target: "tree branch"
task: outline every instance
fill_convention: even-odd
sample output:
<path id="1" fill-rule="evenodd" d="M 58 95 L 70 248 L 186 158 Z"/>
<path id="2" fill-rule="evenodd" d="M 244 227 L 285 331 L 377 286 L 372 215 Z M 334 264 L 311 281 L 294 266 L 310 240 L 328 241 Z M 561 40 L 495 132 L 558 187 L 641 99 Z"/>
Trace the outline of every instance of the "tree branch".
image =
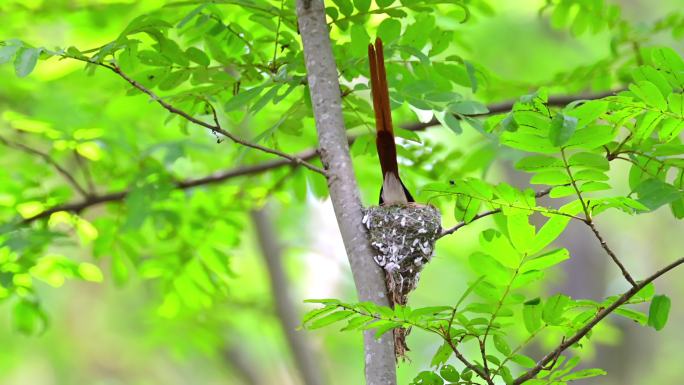
<path id="1" fill-rule="evenodd" d="M 3 143 L 5 146 L 17 149 L 26 153 L 38 156 L 51 166 L 67 180 L 82 196 L 87 197 L 89 196 L 88 192 L 77 182 L 73 176 L 48 154 L 32 148 L 23 144 L 10 141 L 10 140 L 0 137 L 0 143 Z"/>
<path id="2" fill-rule="evenodd" d="M 495 384 L 486 372 L 482 369 L 468 361 L 466 357 L 458 350 L 456 346 L 451 339 L 447 339 L 447 343 L 448 343 L 457 359 L 462 362 L 465 366 L 471 370 L 487 382 L 488 385 L 493 385 Z"/>
<path id="3" fill-rule="evenodd" d="M 576 95 L 555 95 L 548 98 L 547 106 L 563 107 L 573 102 L 580 100 L 590 100 L 599 99 L 610 96 L 614 96 L 619 90 L 614 91 L 609 91 L 598 93 L 588 93 Z M 472 115 L 472 117 L 485 117 L 508 112 L 512 109 L 517 100 L 513 100 L 490 104 L 487 106 L 488 112 L 476 115 Z M 435 126 L 440 124 L 436 117 L 427 122 L 419 122 L 402 125 L 402 128 L 411 131 L 420 131 L 432 126 Z"/>
<path id="4" fill-rule="evenodd" d="M 467 222 L 461 222 L 450 228 L 442 231 L 438 239 L 448 235 L 452 234 L 461 228 L 479 219 L 492 215 L 499 213 L 503 210 L 499 208 L 480 213 L 476 215 L 471 221 Z M 549 194 L 552 188 L 548 188 L 543 190 L 538 191 L 535 195 L 536 198 L 540 198 Z"/>
<path id="5" fill-rule="evenodd" d="M 254 175 L 284 166 L 292 165 L 291 161 L 284 159 L 279 159 L 252 165 L 239 167 L 215 173 L 201 178 L 184 180 L 176 183 L 176 188 L 183 190 L 203 185 L 219 183 L 233 178 L 250 175 Z M 78 213 L 90 207 L 108 202 L 121 201 L 129 194 L 131 190 L 127 190 L 100 195 L 92 195 L 79 202 L 69 203 L 55 206 L 48 209 L 31 217 L 24 219 L 22 223 L 27 224 L 40 219 L 45 218 L 56 212 L 64 211 Z M 310 149 L 297 154 L 298 158 L 303 160 L 312 159 L 318 155 L 316 150 Z"/>
<path id="6" fill-rule="evenodd" d="M 296 165 L 301 165 L 315 172 L 326 175 L 326 171 L 311 164 L 302 159 L 272 148 L 267 147 L 241 139 L 228 131 L 222 128 L 215 116 L 215 111 L 212 105 L 207 102 L 214 113 L 215 123 L 211 124 L 196 118 L 184 111 L 179 109 L 165 101 L 155 93 L 127 75 L 115 64 L 109 64 L 92 61 L 86 58 L 73 56 L 62 54 L 63 57 L 81 61 L 102 67 L 110 70 L 126 81 L 135 88 L 148 95 L 156 102 L 171 113 L 182 117 L 190 122 L 207 128 L 213 132 L 218 133 L 241 145 L 275 155 L 290 160 L 290 162 Z"/>
<path id="7" fill-rule="evenodd" d="M 349 151 L 348 139 L 345 132 L 337 67 L 333 57 L 323 0 L 297 0 L 297 13 L 300 32 L 304 48 L 305 64 L 323 164 L 327 166 L 327 177 L 330 195 L 351 268 L 358 295 L 360 301 L 370 301 L 383 306 L 389 306 L 383 270 L 375 264 L 365 228 L 362 223 L 362 206 Z M 392 333 L 388 333 L 375 340 L 373 331 L 368 330 L 364 332 L 365 370 L 366 385 L 396 385 L 395 355 Z"/>
<path id="8" fill-rule="evenodd" d="M 590 218 L 585 221 L 585 222 L 590 228 L 600 243 L 602 248 L 603 248 L 613 261 L 619 268 L 621 272 L 624 277 L 633 287 L 638 285 L 637 284 L 617 256 L 609 247 L 606 242 L 598 231 L 592 219 Z"/>
<path id="9" fill-rule="evenodd" d="M 566 339 L 552 351 L 542 358 L 534 367 L 517 378 L 512 383 L 512 385 L 520 385 L 536 376 L 544 367 L 551 362 L 564 351 L 579 341 L 595 326 L 603 319 L 629 300 L 647 285 L 659 277 L 680 265 L 684 263 L 684 258 L 681 258 L 666 266 L 631 288 L 627 291 L 609 306 L 598 312 L 585 326 L 580 329 L 571 337 Z"/>

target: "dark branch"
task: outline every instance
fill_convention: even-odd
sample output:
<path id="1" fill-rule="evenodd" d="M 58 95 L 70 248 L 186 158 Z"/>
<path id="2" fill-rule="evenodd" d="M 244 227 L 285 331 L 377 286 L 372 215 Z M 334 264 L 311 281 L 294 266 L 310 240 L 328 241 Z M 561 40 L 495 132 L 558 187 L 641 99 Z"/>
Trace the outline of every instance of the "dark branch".
<path id="1" fill-rule="evenodd" d="M 602 248 L 603 248 L 613 261 L 619 268 L 621 272 L 624 277 L 633 287 L 638 285 L 621 262 L 617 256 L 609 247 L 599 232 L 594 223 L 591 219 L 584 221 L 590 228 L 600 243 Z"/>
<path id="2" fill-rule="evenodd" d="M 296 165 L 301 165 L 311 170 L 326 176 L 326 171 L 309 163 L 304 160 L 278 150 L 270 148 L 244 140 L 234 135 L 221 127 L 216 119 L 215 124 L 211 124 L 196 118 L 184 111 L 179 109 L 165 101 L 155 93 L 127 75 L 116 65 L 92 61 L 86 58 L 65 55 L 61 55 L 64 57 L 85 62 L 105 68 L 110 70 L 126 81 L 135 88 L 146 94 L 165 109 L 171 113 L 182 117 L 190 122 L 209 129 L 214 133 L 218 133 L 241 145 L 275 155 L 290 160 L 290 162 Z"/>
<path id="3" fill-rule="evenodd" d="M 457 359 L 462 362 L 465 366 L 474 372 L 483 379 L 490 385 L 494 385 L 493 381 L 483 369 L 473 364 L 464 357 L 457 348 L 453 341 L 448 337 L 447 341 Z"/>
<path id="4" fill-rule="evenodd" d="M 470 222 L 461 222 L 454 226 L 448 229 L 443 230 L 439 238 L 449 235 L 455 232 L 461 228 L 471 223 L 476 220 L 492 215 L 499 213 L 503 210 L 499 208 L 477 214 Z M 535 197 L 538 198 L 545 196 L 549 194 L 552 188 L 548 188 L 543 190 L 539 191 L 535 194 Z"/>
<path id="5" fill-rule="evenodd" d="M 278 159 L 254 165 L 244 166 L 228 170 L 215 173 L 201 178 L 184 180 L 176 183 L 176 188 L 183 189 L 187 189 L 203 185 L 213 184 L 222 182 L 232 178 L 260 173 L 284 166 L 292 165 L 291 162 L 285 159 Z M 27 224 L 39 219 L 49 217 L 52 213 L 63 211 L 78 213 L 90 207 L 108 202 L 121 201 L 129 194 L 131 190 L 126 190 L 107 194 L 90 196 L 79 202 L 65 204 L 52 207 L 32 217 L 26 218 L 22 224 Z M 316 150 L 307 150 L 296 155 L 299 159 L 306 160 L 315 158 L 317 154 Z"/>
<path id="6" fill-rule="evenodd" d="M 595 326 L 603 319 L 628 301 L 647 285 L 659 277 L 680 265 L 684 263 L 684 258 L 681 258 L 663 268 L 631 288 L 627 291 L 609 306 L 598 312 L 585 326 L 580 329 L 571 337 L 566 339 L 552 351 L 542 358 L 534 367 L 517 378 L 512 383 L 512 385 L 520 385 L 536 376 L 545 366 L 551 362 L 564 351 L 579 341 Z"/>
<path id="7" fill-rule="evenodd" d="M 48 154 L 32 148 L 23 144 L 10 141 L 0 136 L 0 143 L 2 143 L 8 147 L 14 148 L 29 154 L 35 155 L 37 156 L 50 165 L 59 173 L 84 197 L 88 197 L 89 195 L 81 185 L 77 182 L 73 176 Z"/>

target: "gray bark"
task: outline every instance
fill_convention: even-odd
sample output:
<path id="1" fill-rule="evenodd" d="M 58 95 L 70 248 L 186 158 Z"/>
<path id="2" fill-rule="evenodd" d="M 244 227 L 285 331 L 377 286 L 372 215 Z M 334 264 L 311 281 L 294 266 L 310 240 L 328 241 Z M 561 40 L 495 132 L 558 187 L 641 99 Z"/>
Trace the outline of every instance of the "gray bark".
<path id="1" fill-rule="evenodd" d="M 362 207 L 349 150 L 341 109 L 341 98 L 336 65 L 332 53 L 328 27 L 325 18 L 323 0 L 297 0 L 297 11 L 299 27 L 304 47 L 305 61 L 320 149 L 321 159 L 328 172 L 327 178 L 330 195 L 351 268 L 360 301 L 371 301 L 380 305 L 389 306 L 383 271 L 375 264 L 365 228 L 361 222 L 362 216 Z M 374 331 L 365 331 L 364 336 L 365 366 L 365 376 L 367 385 L 396 385 L 395 357 L 392 334 L 388 333 L 378 340 L 374 339 Z"/>
<path id="2" fill-rule="evenodd" d="M 295 360 L 296 365 L 305 385 L 324 385 L 324 381 L 320 370 L 320 366 L 313 357 L 313 350 L 301 331 L 296 330 L 300 323 L 297 307 L 292 298 L 290 287 L 284 270 L 282 261 L 283 257 L 282 248 L 270 217 L 268 207 L 250 212 L 254 223 L 259 245 L 269 274 L 271 290 L 274 299 L 277 316 Z"/>
<path id="3" fill-rule="evenodd" d="M 221 352 L 225 360 L 232 367 L 236 374 L 242 381 L 245 385 L 260 385 L 265 383 L 261 379 L 255 365 L 250 360 L 242 349 L 236 345 L 227 343 L 223 348 Z"/>

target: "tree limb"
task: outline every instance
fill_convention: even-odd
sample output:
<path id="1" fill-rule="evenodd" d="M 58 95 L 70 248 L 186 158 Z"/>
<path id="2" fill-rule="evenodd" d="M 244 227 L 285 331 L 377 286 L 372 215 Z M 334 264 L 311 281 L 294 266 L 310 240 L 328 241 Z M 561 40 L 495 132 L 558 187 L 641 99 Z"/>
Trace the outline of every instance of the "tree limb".
<path id="1" fill-rule="evenodd" d="M 601 310 L 583 327 L 576 332 L 572 337 L 566 339 L 552 351 L 542 358 L 534 367 L 517 378 L 512 383 L 512 385 L 520 385 L 536 376 L 543 368 L 543 367 L 551 362 L 564 351 L 579 341 L 595 326 L 603 319 L 629 300 L 647 285 L 659 277 L 680 265 L 684 263 L 684 258 L 681 258 L 666 266 L 637 284 L 633 286 L 609 306 Z"/>
<path id="2" fill-rule="evenodd" d="M 595 236 L 598 240 L 602 247 L 610 257 L 620 270 L 623 276 L 632 286 L 636 286 L 637 284 L 625 267 L 614 252 L 610 248 L 599 232 L 591 218 L 588 218 L 585 222 L 590 228 Z"/>
<path id="3" fill-rule="evenodd" d="M 284 159 L 278 159 L 257 164 L 239 167 L 215 173 L 201 178 L 184 180 L 176 183 L 176 188 L 183 190 L 199 186 L 211 184 L 220 183 L 233 178 L 250 175 L 254 175 L 284 166 L 292 165 L 291 161 Z M 90 207 L 108 202 L 121 201 L 132 191 L 129 189 L 121 191 L 100 195 L 92 195 L 78 202 L 70 203 L 54 206 L 31 217 L 24 219 L 22 223 L 27 224 L 39 219 L 45 218 L 56 212 L 64 211 L 78 213 Z M 318 154 L 314 149 L 301 152 L 296 156 L 300 159 L 306 160 L 315 158 Z"/>
<path id="4" fill-rule="evenodd" d="M 350 263 L 353 276 L 360 301 L 370 301 L 383 306 L 389 306 L 385 282 L 384 272 L 373 260 L 373 252 L 367 238 L 367 234 L 362 222 L 362 206 L 349 151 L 348 141 L 345 131 L 341 105 L 342 105 L 336 65 L 333 57 L 323 0 L 314 0 L 307 4 L 307 0 L 297 0 L 297 12 L 299 27 L 304 48 L 305 64 L 323 164 L 327 166 L 327 177 L 330 195 Z M 367 385 L 396 385 L 395 357 L 392 333 L 385 334 L 379 339 L 374 339 L 374 331 L 366 330 L 364 334 L 365 379 Z"/>
<path id="5" fill-rule="evenodd" d="M 548 98 L 547 106 L 563 107 L 573 102 L 580 100 L 590 100 L 599 99 L 610 96 L 614 96 L 619 90 L 615 91 L 609 91 L 598 93 L 589 93 L 574 95 L 555 95 Z M 509 112 L 513 107 L 517 100 L 511 100 L 502 102 L 490 104 L 487 106 L 488 112 L 476 115 L 472 115 L 472 117 L 484 117 Z M 402 125 L 402 128 L 411 131 L 421 131 L 432 126 L 440 125 L 439 121 L 434 117 L 430 121 L 413 123 Z"/>
<path id="6" fill-rule="evenodd" d="M 452 227 L 448 229 L 443 230 L 438 239 L 447 235 L 449 235 L 455 232 L 461 228 L 471 223 L 476 220 L 492 215 L 502 212 L 502 208 L 498 208 L 481 213 L 474 216 L 472 220 L 468 222 L 461 222 Z M 552 188 L 548 188 L 543 190 L 538 191 L 535 195 L 536 198 L 540 198 L 549 194 Z"/>
<path id="7" fill-rule="evenodd" d="M 0 143 L 2 143 L 8 147 L 15 148 L 26 153 L 38 156 L 55 169 L 59 173 L 84 197 L 88 197 L 89 193 L 76 181 L 74 177 L 55 160 L 48 154 L 32 148 L 21 143 L 16 143 L 2 137 L 0 137 Z"/>
<path id="8" fill-rule="evenodd" d="M 285 153 L 281 151 L 250 142 L 238 137 L 221 127 L 216 117 L 214 108 L 207 102 L 214 113 L 214 124 L 207 123 L 170 104 L 157 95 L 151 90 L 147 88 L 126 74 L 115 64 L 109 64 L 92 61 L 86 58 L 73 56 L 62 54 L 61 56 L 67 58 L 81 61 L 102 67 L 110 70 L 126 81 L 135 88 L 151 97 L 151 98 L 165 109 L 171 113 L 182 117 L 190 122 L 207 128 L 213 132 L 220 134 L 241 145 L 275 155 L 290 160 L 290 162 L 296 165 L 301 165 L 313 171 L 321 174 L 325 176 L 326 174 L 325 170 L 319 168 L 298 157 Z"/>

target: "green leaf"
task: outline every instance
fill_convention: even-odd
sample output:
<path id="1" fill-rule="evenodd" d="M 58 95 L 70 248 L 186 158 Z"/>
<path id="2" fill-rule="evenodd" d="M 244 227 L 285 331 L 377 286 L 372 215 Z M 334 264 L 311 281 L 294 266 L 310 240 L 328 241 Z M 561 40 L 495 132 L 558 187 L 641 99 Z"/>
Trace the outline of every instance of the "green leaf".
<path id="1" fill-rule="evenodd" d="M 354 24 L 351 28 L 350 34 L 351 40 L 351 53 L 355 56 L 362 57 L 366 55 L 370 41 L 370 37 L 367 32 L 365 27 L 361 24 Z"/>
<path id="2" fill-rule="evenodd" d="M 684 94 L 680 93 L 673 93 L 668 96 L 668 100 L 669 110 L 674 113 L 681 117 L 684 117 Z"/>
<path id="3" fill-rule="evenodd" d="M 524 158 L 517 162 L 515 166 L 517 169 L 532 172 L 548 169 L 562 169 L 564 165 L 561 159 L 549 156 L 539 155 L 532 155 Z"/>
<path id="4" fill-rule="evenodd" d="M 480 252 L 475 252 L 470 256 L 469 260 L 472 268 L 477 274 L 485 276 L 486 280 L 491 283 L 498 286 L 504 286 L 511 280 L 511 272 L 491 256 Z"/>
<path id="5" fill-rule="evenodd" d="M 15 304 L 13 308 L 13 327 L 19 332 L 26 335 L 32 335 L 41 333 L 47 328 L 47 317 L 40 307 L 38 303 L 22 299 Z"/>
<path id="6" fill-rule="evenodd" d="M 536 331 L 541 327 L 542 323 L 542 308 L 540 299 L 536 297 L 536 299 L 526 302 L 523 307 L 523 318 L 524 324 L 528 332 L 532 333 Z"/>
<path id="7" fill-rule="evenodd" d="M 446 112 L 435 112 L 435 116 L 438 121 L 445 127 L 450 129 L 456 134 L 462 134 L 462 129 L 460 124 L 460 120 L 455 117 L 452 113 Z"/>
<path id="8" fill-rule="evenodd" d="M 584 152 L 580 152 L 573 155 L 569 158 L 568 163 L 570 166 L 577 167 L 588 167 L 596 169 L 605 171 L 609 170 L 610 166 L 609 161 L 602 155 L 595 153 Z"/>
<path id="9" fill-rule="evenodd" d="M 377 30 L 377 36 L 381 38 L 385 43 L 389 43 L 393 42 L 399 38 L 401 34 L 401 23 L 397 20 L 391 18 L 387 18 L 380 23 Z"/>
<path id="10" fill-rule="evenodd" d="M 568 375 L 562 377 L 562 381 L 572 381 L 580 379 L 589 378 L 604 375 L 608 373 L 602 369 L 592 368 L 590 369 L 586 369 L 580 370 Z"/>
<path id="11" fill-rule="evenodd" d="M 4 64 L 10 61 L 21 47 L 21 45 L 7 45 L 5 46 L 0 46 L 0 65 Z"/>
<path id="12" fill-rule="evenodd" d="M 556 294 L 548 299 L 543 309 L 542 314 L 542 319 L 547 323 L 551 325 L 558 325 L 562 322 L 563 318 L 563 314 L 566 306 L 570 303 L 570 297 L 562 294 Z"/>
<path id="13" fill-rule="evenodd" d="M 647 316 L 641 312 L 630 309 L 625 307 L 621 307 L 615 310 L 615 314 L 625 317 L 634 321 L 642 325 L 646 325 L 648 320 Z"/>
<path id="14" fill-rule="evenodd" d="M 536 362 L 531 358 L 527 356 L 520 354 L 515 354 L 509 359 L 512 361 L 526 368 L 533 368 L 536 364 Z"/>
<path id="15" fill-rule="evenodd" d="M 499 352 L 506 356 L 510 355 L 511 351 L 511 349 L 508 344 L 504 338 L 498 335 L 494 335 L 493 339 L 495 347 Z"/>
<path id="16" fill-rule="evenodd" d="M 474 101 L 466 100 L 458 101 L 449 105 L 448 110 L 453 113 L 465 115 L 474 115 L 485 114 L 489 112 L 488 108 L 484 104 Z"/>
<path id="17" fill-rule="evenodd" d="M 684 120 L 668 119 L 664 120 L 659 131 L 659 137 L 661 141 L 665 142 L 669 142 L 678 137 L 680 133 L 684 130 Z"/>
<path id="18" fill-rule="evenodd" d="M 519 266 L 522 256 L 510 243 L 507 237 L 495 230 L 490 229 L 480 233 L 480 244 L 485 252 L 492 256 L 503 265 L 510 268 L 515 269 Z"/>
<path id="19" fill-rule="evenodd" d="M 644 181 L 635 188 L 635 191 L 639 198 L 638 201 L 650 209 L 654 210 L 661 206 L 674 201 L 682 197 L 682 195 L 677 188 L 658 179 L 652 178 Z"/>
<path id="20" fill-rule="evenodd" d="M 356 313 L 350 310 L 342 310 L 329 314 L 321 318 L 316 319 L 307 326 L 308 329 L 317 329 L 331 324 L 345 319 L 350 317 Z"/>
<path id="21" fill-rule="evenodd" d="M 546 222 L 537 233 L 533 241 L 529 251 L 532 254 L 536 253 L 542 250 L 550 244 L 556 239 L 557 239 L 567 226 L 571 218 L 569 216 L 557 215 L 552 215 Z"/>
<path id="22" fill-rule="evenodd" d="M 440 375 L 443 379 L 452 383 L 456 383 L 460 380 L 460 376 L 458 372 L 454 366 L 448 364 L 443 366 L 440 369 Z"/>
<path id="23" fill-rule="evenodd" d="M 557 113 L 554 117 L 551 122 L 549 134 L 549 139 L 554 146 L 562 146 L 568 142 L 575 132 L 578 123 L 578 119 L 574 117 L 565 115 L 561 113 Z"/>
<path id="24" fill-rule="evenodd" d="M 595 121 L 605 113 L 608 109 L 609 104 L 607 101 L 597 100 L 591 100 L 585 102 L 571 110 L 567 111 L 566 115 L 577 118 L 578 120 L 576 129 L 580 129 Z"/>
<path id="25" fill-rule="evenodd" d="M 374 338 L 378 339 L 384 334 L 391 330 L 392 330 L 401 326 L 402 322 L 393 321 L 385 320 L 380 320 L 372 324 L 372 329 L 376 330 Z"/>
<path id="26" fill-rule="evenodd" d="M 393 4 L 395 0 L 376 0 L 376 4 L 377 4 L 379 8 L 385 8 Z"/>
<path id="27" fill-rule="evenodd" d="M 210 65 L 210 60 L 207 54 L 203 51 L 195 47 L 189 47 L 185 53 L 190 60 L 202 66 L 206 67 Z"/>
<path id="28" fill-rule="evenodd" d="M 639 143 L 646 139 L 650 137 L 659 124 L 664 118 L 665 116 L 659 112 L 653 111 L 648 111 L 638 117 L 635 127 L 633 140 L 637 143 Z"/>
<path id="29" fill-rule="evenodd" d="M 663 95 L 660 91 L 657 86 L 650 82 L 646 81 L 640 81 L 635 84 L 629 84 L 629 90 L 649 105 L 655 107 L 661 111 L 667 111 L 667 103 Z"/>
<path id="30" fill-rule="evenodd" d="M 588 149 L 594 149 L 602 146 L 612 141 L 617 132 L 617 129 L 611 126 L 605 125 L 592 124 L 582 129 L 578 129 L 568 142 L 566 143 L 566 147 L 576 147 Z"/>
<path id="31" fill-rule="evenodd" d="M 671 300 L 665 295 L 655 295 L 652 300 L 649 309 L 648 321 L 648 325 L 659 331 L 663 329 L 667 322 L 671 305 Z"/>
<path id="32" fill-rule="evenodd" d="M 443 385 L 444 383 L 443 379 L 435 373 L 428 371 L 423 371 L 418 374 L 413 380 L 413 384 L 418 385 Z"/>
<path id="33" fill-rule="evenodd" d="M 163 55 L 156 51 L 150 50 L 143 50 L 138 52 L 138 58 L 141 63 L 152 66 L 167 66 L 171 65 L 171 61 Z"/>
<path id="34" fill-rule="evenodd" d="M 174 71 L 170 73 L 163 79 L 159 85 L 159 90 L 171 90 L 177 87 L 188 79 L 190 74 L 187 70 L 182 69 L 180 70 Z"/>
<path id="35" fill-rule="evenodd" d="M 436 367 L 441 365 L 446 362 L 453 352 L 450 346 L 447 342 L 444 342 L 438 349 L 434 355 L 431 361 L 431 366 Z"/>
<path id="36" fill-rule="evenodd" d="M 366 12 L 370 9 L 371 1 L 372 0 L 354 0 L 354 7 L 361 12 Z"/>
<path id="37" fill-rule="evenodd" d="M 531 246 L 535 236 L 535 227 L 529 223 L 529 216 L 525 214 L 518 214 L 514 215 L 507 216 L 507 229 L 511 242 L 515 249 L 522 253 L 527 253 Z"/>
<path id="38" fill-rule="evenodd" d="M 542 255 L 536 258 L 525 262 L 521 267 L 520 272 L 524 273 L 525 272 L 533 270 L 542 270 L 550 267 L 560 263 L 570 258 L 569 252 L 563 248 L 561 249 L 557 249 L 548 253 Z"/>
<path id="39" fill-rule="evenodd" d="M 349 0 L 333 0 L 333 2 L 338 8 L 342 14 L 346 16 L 350 16 L 353 12 L 354 11 L 354 7 L 351 1 Z"/>
<path id="40" fill-rule="evenodd" d="M 263 86 L 258 86 L 241 92 L 233 97 L 225 104 L 224 108 L 226 112 L 232 111 L 243 107 L 247 105 L 252 100 L 260 95 L 264 88 Z"/>
<path id="41" fill-rule="evenodd" d="M 563 185 L 570 184 L 571 180 L 568 174 L 561 170 L 552 170 L 548 171 L 543 171 L 536 174 L 531 178 L 530 183 L 532 184 L 557 185 Z"/>
<path id="42" fill-rule="evenodd" d="M 14 63 L 15 72 L 17 76 L 21 78 L 27 76 L 32 72 L 36 65 L 42 49 L 29 47 L 25 47 L 20 49 L 16 56 Z"/>

